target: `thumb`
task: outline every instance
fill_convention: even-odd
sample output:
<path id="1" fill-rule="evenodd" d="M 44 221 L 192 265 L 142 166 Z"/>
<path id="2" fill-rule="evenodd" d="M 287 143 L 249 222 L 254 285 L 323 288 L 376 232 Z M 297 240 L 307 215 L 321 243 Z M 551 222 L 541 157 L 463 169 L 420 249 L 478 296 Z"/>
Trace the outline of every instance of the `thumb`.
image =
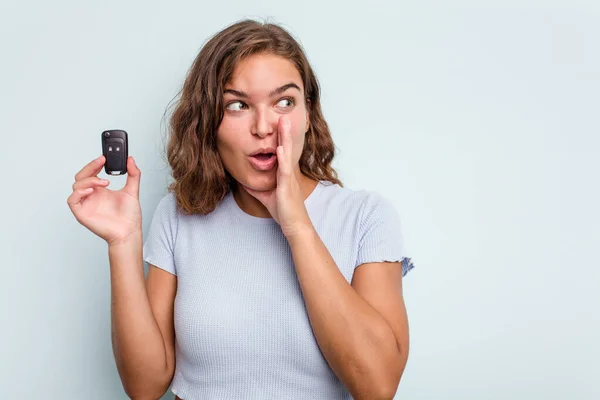
<path id="1" fill-rule="evenodd" d="M 127 193 L 139 199 L 139 190 L 140 184 L 141 170 L 137 166 L 132 156 L 129 156 L 127 160 L 127 170 L 128 176 L 123 190 Z"/>

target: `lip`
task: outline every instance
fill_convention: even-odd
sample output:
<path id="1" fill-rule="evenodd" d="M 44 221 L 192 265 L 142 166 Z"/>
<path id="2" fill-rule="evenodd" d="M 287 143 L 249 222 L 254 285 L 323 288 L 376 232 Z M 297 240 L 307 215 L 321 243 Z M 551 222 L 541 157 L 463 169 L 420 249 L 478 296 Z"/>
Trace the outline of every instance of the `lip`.
<path id="1" fill-rule="evenodd" d="M 247 157 L 250 163 L 256 170 L 263 171 L 267 171 L 273 169 L 277 162 L 277 158 L 276 154 L 274 154 L 267 160 L 259 160 L 258 158 L 251 156 Z M 255 154 L 261 154 L 259 153 L 261 152 L 257 153 Z"/>
<path id="2" fill-rule="evenodd" d="M 270 147 L 266 148 L 260 149 L 250 154 L 250 156 L 254 156 L 258 154 L 272 153 L 276 155 L 276 149 L 272 147 Z"/>

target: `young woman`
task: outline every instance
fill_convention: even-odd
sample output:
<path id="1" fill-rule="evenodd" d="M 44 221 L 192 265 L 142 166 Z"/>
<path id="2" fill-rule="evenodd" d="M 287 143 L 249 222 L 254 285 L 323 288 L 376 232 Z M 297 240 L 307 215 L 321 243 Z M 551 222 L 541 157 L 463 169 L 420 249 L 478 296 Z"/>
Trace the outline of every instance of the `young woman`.
<path id="1" fill-rule="evenodd" d="M 172 117 L 168 156 L 174 182 L 155 210 L 147 238 L 143 242 L 139 193 L 141 171 L 129 156 L 127 185 L 119 191 L 108 190 L 108 182 L 97 177 L 105 162 L 103 155 L 78 171 L 68 203 L 77 220 L 108 243 L 112 291 L 113 350 L 126 394 L 135 399 L 157 399 L 170 387 L 177 399 L 391 399 L 395 394 L 407 360 L 409 344 L 408 323 L 402 292 L 402 276 L 414 266 L 405 253 L 399 217 L 389 202 L 373 191 L 344 189 L 333 168 L 334 145 L 321 110 L 319 85 L 302 49 L 289 33 L 277 25 L 245 20 L 228 27 L 207 41 L 191 67 Z M 145 279 L 142 262 L 149 263 Z"/>

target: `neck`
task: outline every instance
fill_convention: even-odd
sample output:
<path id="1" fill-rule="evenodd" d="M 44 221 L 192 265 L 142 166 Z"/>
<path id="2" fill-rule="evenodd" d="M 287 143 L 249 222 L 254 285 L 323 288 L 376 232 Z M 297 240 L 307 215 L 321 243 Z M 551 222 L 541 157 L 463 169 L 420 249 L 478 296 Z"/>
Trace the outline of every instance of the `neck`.
<path id="1" fill-rule="evenodd" d="M 246 213 L 255 217 L 268 218 L 272 217 L 268 210 L 260 201 L 250 194 L 240 185 L 236 183 L 233 193 L 234 198 L 239 207 Z M 302 174 L 298 167 L 295 171 L 296 177 L 299 183 L 304 201 L 312 192 L 318 183 L 319 182 Z"/>

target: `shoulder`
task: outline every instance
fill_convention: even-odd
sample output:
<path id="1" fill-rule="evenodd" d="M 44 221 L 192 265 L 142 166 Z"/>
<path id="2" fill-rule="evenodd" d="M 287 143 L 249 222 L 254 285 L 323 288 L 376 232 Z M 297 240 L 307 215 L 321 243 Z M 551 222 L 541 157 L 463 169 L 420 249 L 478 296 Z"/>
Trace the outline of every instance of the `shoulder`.
<path id="1" fill-rule="evenodd" d="M 365 189 L 354 189 L 327 182 L 323 182 L 323 194 L 321 197 L 321 205 L 336 211 L 336 213 L 352 214 L 362 220 L 371 216 L 375 213 L 385 213 L 394 212 L 394 206 L 390 200 L 377 191 Z"/>
<path id="2" fill-rule="evenodd" d="M 212 227 L 220 227 L 221 229 L 234 220 L 231 214 L 231 205 L 227 205 L 228 196 L 222 200 L 213 211 L 207 214 L 191 213 L 186 213 L 180 203 L 176 192 L 171 191 L 159 198 L 153 213 L 153 219 L 162 222 L 163 225 L 170 225 L 173 231 L 202 230 Z"/>
<path id="3" fill-rule="evenodd" d="M 176 195 L 174 191 L 171 191 L 167 193 L 160 199 L 159 204 L 162 204 L 164 207 L 175 208 L 177 207 L 177 200 Z"/>
<path id="4" fill-rule="evenodd" d="M 175 192 L 170 192 L 158 199 L 155 209 L 151 212 L 152 218 L 151 229 L 155 229 L 161 226 L 163 230 L 168 227 L 172 233 L 177 230 L 179 223 L 179 214 Z"/>
<path id="5" fill-rule="evenodd" d="M 177 200 L 176 196 L 174 192 L 169 192 L 163 196 L 159 199 L 154 211 L 154 215 L 167 215 L 172 217 L 176 217 L 178 213 Z"/>

